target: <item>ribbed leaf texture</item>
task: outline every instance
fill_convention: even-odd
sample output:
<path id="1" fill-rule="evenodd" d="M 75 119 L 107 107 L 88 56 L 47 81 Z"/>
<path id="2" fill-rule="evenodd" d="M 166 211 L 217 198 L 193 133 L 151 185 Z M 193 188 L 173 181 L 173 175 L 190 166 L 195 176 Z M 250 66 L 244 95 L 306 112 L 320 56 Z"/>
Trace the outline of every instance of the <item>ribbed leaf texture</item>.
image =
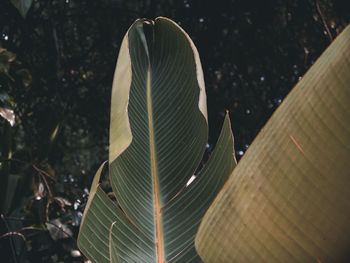
<path id="1" fill-rule="evenodd" d="M 219 194 L 203 219 L 196 237 L 196 247 L 202 259 L 206 262 L 231 262 L 248 263 L 252 262 L 285 263 L 309 263 L 313 262 L 332 263 L 350 262 L 350 26 L 348 26 L 321 56 L 287 97 L 252 144 Z"/>
<path id="2" fill-rule="evenodd" d="M 109 166 L 111 187 L 120 207 L 110 200 L 98 184 L 101 168 L 95 177 L 81 226 L 78 242 L 79 247 L 90 260 L 100 263 L 107 262 L 202 262 L 194 248 L 194 238 L 203 215 L 231 173 L 236 164 L 233 146 L 233 138 L 228 114 L 225 118 L 222 130 L 214 151 L 193 182 L 186 186 L 189 179 L 193 176 L 201 161 L 207 141 L 207 126 L 206 97 L 202 70 L 197 50 L 189 37 L 177 24 L 166 18 L 158 18 L 154 21 L 143 19 L 137 20 L 131 27 L 124 38 L 118 58 L 112 93 Z"/>

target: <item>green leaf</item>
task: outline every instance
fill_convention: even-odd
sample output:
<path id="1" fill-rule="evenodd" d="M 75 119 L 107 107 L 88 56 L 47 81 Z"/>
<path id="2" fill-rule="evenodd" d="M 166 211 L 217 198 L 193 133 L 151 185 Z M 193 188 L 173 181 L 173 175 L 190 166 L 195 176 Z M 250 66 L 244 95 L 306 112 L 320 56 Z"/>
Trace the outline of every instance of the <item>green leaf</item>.
<path id="1" fill-rule="evenodd" d="M 24 19 L 25 18 L 26 18 L 27 13 L 29 10 L 32 4 L 33 0 L 11 0 L 12 4 L 16 7 Z"/>
<path id="2" fill-rule="evenodd" d="M 158 18 L 154 21 L 143 19 L 137 20 L 131 27 L 124 38 L 118 58 L 112 92 L 109 165 L 112 189 L 122 210 L 117 207 L 97 185 L 99 174 L 95 178 L 81 227 L 78 244 L 83 253 L 94 262 L 201 262 L 194 248 L 194 238 L 201 219 L 212 201 L 231 173 L 236 163 L 234 156 L 233 139 L 229 117 L 226 116 L 220 137 L 210 159 L 191 184 L 186 184 L 194 174 L 202 158 L 207 140 L 207 125 L 206 98 L 201 66 L 197 50 L 188 35 L 174 22 L 165 18 Z"/>
<path id="3" fill-rule="evenodd" d="M 299 263 L 322 262 L 326 263 L 337 262 L 349 262 L 350 254 L 350 121 L 350 26 L 348 26 L 323 54 L 292 91 L 271 118 L 245 154 L 225 186 L 209 209 L 201 223 L 195 242 L 197 251 L 205 262 L 270 262 Z"/>

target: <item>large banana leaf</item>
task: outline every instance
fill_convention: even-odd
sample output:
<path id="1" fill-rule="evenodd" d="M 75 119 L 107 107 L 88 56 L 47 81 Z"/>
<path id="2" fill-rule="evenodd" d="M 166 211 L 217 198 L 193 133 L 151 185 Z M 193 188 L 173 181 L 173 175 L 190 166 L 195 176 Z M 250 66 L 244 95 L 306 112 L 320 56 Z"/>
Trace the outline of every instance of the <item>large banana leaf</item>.
<path id="1" fill-rule="evenodd" d="M 131 27 L 123 40 L 118 59 L 112 93 L 109 166 L 111 186 L 121 208 L 111 201 L 98 184 L 102 167 L 95 177 L 82 221 L 78 242 L 79 247 L 86 256 L 94 262 L 201 262 L 194 248 L 194 237 L 203 215 L 216 195 L 231 173 L 236 163 L 234 158 L 233 141 L 229 118 L 227 115 L 215 149 L 210 158 L 193 183 L 186 187 L 187 182 L 195 172 L 202 158 L 207 139 L 207 120 L 205 88 L 200 61 L 196 48 L 188 36 L 178 25 L 166 18 L 158 18 L 154 21 L 143 19 L 136 21 Z"/>
<path id="2" fill-rule="evenodd" d="M 209 209 L 201 223 L 195 242 L 198 253 L 205 262 L 229 262 L 310 263 L 314 262 L 331 263 L 350 262 L 350 25 L 331 45 L 311 68 L 288 96 L 252 144 L 236 168 L 225 186 Z"/>

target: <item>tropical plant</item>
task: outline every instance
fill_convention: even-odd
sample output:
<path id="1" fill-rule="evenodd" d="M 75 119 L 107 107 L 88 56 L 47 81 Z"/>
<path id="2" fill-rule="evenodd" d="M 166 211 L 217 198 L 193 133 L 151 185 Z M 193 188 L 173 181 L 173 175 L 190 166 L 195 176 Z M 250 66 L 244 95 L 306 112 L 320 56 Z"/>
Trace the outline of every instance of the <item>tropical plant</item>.
<path id="1" fill-rule="evenodd" d="M 337 263 L 350 261 L 350 99 L 350 25 L 338 37 L 310 69 L 289 95 L 257 137 L 202 220 L 195 242 L 197 251 L 205 262 L 309 262 Z"/>
<path id="2" fill-rule="evenodd" d="M 78 245 L 84 254 L 94 262 L 200 262 L 201 258 L 206 262 L 343 262 L 347 260 L 350 229 L 349 197 L 350 115 L 349 100 L 350 93 L 347 89 L 350 82 L 350 27 L 346 29 L 303 78 L 266 125 L 236 169 L 230 120 L 226 114 L 222 130 L 214 151 L 193 182 L 188 181 L 195 173 L 204 153 L 207 137 L 206 97 L 201 67 L 197 50 L 188 36 L 178 25 L 166 18 L 158 18 L 154 21 L 140 18 L 131 26 L 123 40 L 118 59 L 112 93 L 109 159 L 109 178 L 116 202 L 111 199 L 99 184 L 104 164 L 98 170 L 93 181 L 80 229 Z M 228 178 L 230 178 L 210 209 L 205 212 Z M 196 242 L 199 258 L 193 242 L 196 235 Z"/>
<path id="3" fill-rule="evenodd" d="M 122 43 L 115 73 L 112 94 L 109 157 L 109 172 L 112 189 L 118 203 L 112 201 L 101 188 L 99 181 L 103 167 L 99 169 L 94 179 L 82 221 L 78 241 L 78 245 L 84 254 L 94 262 L 198 262 L 200 259 L 194 248 L 194 238 L 201 220 L 208 207 L 231 173 L 236 164 L 233 147 L 233 140 L 229 117 L 226 116 L 216 147 L 205 166 L 197 173 L 197 177 L 192 183 L 188 182 L 198 168 L 206 147 L 208 128 L 205 90 L 202 70 L 197 50 L 189 37 L 177 24 L 166 18 L 158 18 L 154 21 L 143 19 L 137 20 L 129 29 Z"/>

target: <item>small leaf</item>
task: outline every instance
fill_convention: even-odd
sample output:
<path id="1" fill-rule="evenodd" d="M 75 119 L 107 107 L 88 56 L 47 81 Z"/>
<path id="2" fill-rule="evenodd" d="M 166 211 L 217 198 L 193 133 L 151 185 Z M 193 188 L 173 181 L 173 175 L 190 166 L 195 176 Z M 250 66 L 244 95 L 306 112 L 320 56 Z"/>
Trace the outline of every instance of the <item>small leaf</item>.
<path id="1" fill-rule="evenodd" d="M 1 116 L 9 122 L 11 126 L 14 126 L 15 122 L 15 115 L 13 110 L 5 108 L 0 108 L 0 116 Z"/>
<path id="2" fill-rule="evenodd" d="M 54 219 L 49 222 L 45 223 L 46 226 L 49 232 L 52 239 L 55 240 L 67 238 L 71 237 L 73 234 L 71 230 L 67 225 L 62 223 L 60 219 Z"/>
<path id="3" fill-rule="evenodd" d="M 29 10 L 32 4 L 32 0 L 11 0 L 12 4 L 16 7 L 24 19 L 25 18 L 26 18 L 27 13 Z"/>

